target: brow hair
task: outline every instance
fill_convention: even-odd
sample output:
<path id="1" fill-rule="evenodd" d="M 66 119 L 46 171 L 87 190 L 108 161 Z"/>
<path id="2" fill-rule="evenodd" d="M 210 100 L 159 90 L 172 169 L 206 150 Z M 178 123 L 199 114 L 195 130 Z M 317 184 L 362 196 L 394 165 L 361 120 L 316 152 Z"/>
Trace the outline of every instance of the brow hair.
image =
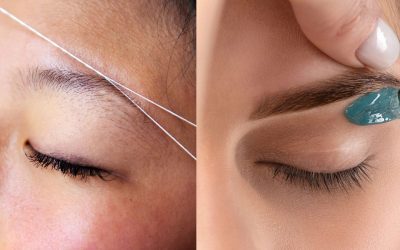
<path id="1" fill-rule="evenodd" d="M 22 86 L 21 85 L 23 91 L 30 90 L 39 91 L 37 90 L 51 89 L 55 91 L 62 92 L 69 94 L 83 94 L 97 98 L 102 98 L 103 101 L 110 101 L 116 97 L 123 103 L 130 107 L 137 108 L 133 103 L 128 100 L 124 94 L 113 86 L 107 80 L 100 76 L 95 74 L 90 74 L 58 68 L 51 68 L 45 69 L 38 67 L 33 67 L 25 70 L 19 70 L 19 75 L 21 80 Z M 142 107 L 146 104 L 136 97 L 129 95 L 136 103 Z M 115 101 L 113 101 L 114 105 Z"/>
<path id="2" fill-rule="evenodd" d="M 104 119 L 112 122 L 114 126 L 127 133 L 127 139 L 131 134 L 137 139 L 145 136 L 137 133 L 138 127 L 132 125 L 136 124 L 144 123 L 146 128 L 150 128 L 155 131 L 154 135 L 158 135 L 160 132 L 158 128 L 152 124 L 148 125 L 147 117 L 141 112 L 137 112 L 133 113 L 132 111 L 138 108 L 128 100 L 121 92 L 111 85 L 103 78 L 97 75 L 93 75 L 65 69 L 53 68 L 45 68 L 34 67 L 24 70 L 19 70 L 18 74 L 21 80 L 16 85 L 21 92 L 28 93 L 31 91 L 38 91 L 51 90 L 57 93 L 66 93 L 69 98 L 79 98 L 89 111 L 94 108 L 100 110 L 96 116 L 100 119 Z M 137 98 L 132 97 L 139 105 L 146 105 Z M 154 137 L 160 139 L 165 137 Z"/>
<path id="3" fill-rule="evenodd" d="M 92 92 L 95 90 L 99 90 L 114 91 L 113 86 L 109 84 L 107 80 L 97 75 L 85 74 L 64 69 L 57 68 L 47 69 L 42 69 L 38 67 L 30 68 L 25 72 L 20 71 L 20 75 L 24 78 L 25 87 L 29 87 L 38 90 L 46 87 L 50 87 L 54 90 L 59 90 L 78 91 L 79 93 L 86 92 Z"/>
<path id="4" fill-rule="evenodd" d="M 381 73 L 366 71 L 357 71 L 340 75 L 331 79 L 326 80 L 313 83 L 311 87 L 299 87 L 274 96 L 268 96 L 260 103 L 255 111 L 251 115 L 250 119 L 260 119 L 268 116 L 299 111 L 302 111 L 336 102 L 347 99 L 351 97 L 375 91 L 381 88 L 388 86 L 400 87 L 400 81 L 392 75 L 387 73 Z"/>

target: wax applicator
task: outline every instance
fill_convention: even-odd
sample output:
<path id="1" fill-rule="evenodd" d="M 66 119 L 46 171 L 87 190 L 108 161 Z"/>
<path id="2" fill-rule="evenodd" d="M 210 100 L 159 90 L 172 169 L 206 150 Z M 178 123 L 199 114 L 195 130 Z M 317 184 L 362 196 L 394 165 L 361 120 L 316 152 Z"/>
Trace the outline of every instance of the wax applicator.
<path id="1" fill-rule="evenodd" d="M 400 118 L 400 112 L 399 89 L 395 88 L 387 87 L 389 88 L 383 88 L 377 91 L 366 94 L 358 98 L 345 109 L 345 116 L 351 123 L 362 126 L 380 124 L 392 121 Z"/>

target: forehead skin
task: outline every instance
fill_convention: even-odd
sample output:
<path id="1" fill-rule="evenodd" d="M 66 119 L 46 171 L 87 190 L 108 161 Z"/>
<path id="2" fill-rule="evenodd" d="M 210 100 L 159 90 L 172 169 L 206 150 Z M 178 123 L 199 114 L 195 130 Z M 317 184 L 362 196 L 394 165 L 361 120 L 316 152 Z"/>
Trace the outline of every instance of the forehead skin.
<path id="1" fill-rule="evenodd" d="M 179 36 L 183 27 L 184 17 L 174 5 L 163 0 L 149 1 L 142 0 L 136 1 L 100 1 L 90 1 L 28 0 L 5 1 L 1 0 L 0 4 L 5 8 L 81 58 L 120 82 L 181 114 L 189 119 L 194 120 L 195 99 L 194 86 L 195 76 L 193 55 L 192 38 L 188 35 Z M 26 32 L 21 27 L 13 26 L 21 32 Z M 49 46 L 44 42 L 38 42 L 42 46 Z M 33 34 L 29 34 L 33 39 L 37 39 Z"/>

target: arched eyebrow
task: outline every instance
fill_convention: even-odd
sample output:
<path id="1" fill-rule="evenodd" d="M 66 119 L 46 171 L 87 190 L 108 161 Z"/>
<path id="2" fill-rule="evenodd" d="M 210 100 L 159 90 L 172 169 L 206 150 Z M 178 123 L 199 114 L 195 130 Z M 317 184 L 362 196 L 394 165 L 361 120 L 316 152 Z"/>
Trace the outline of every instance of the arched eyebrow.
<path id="1" fill-rule="evenodd" d="M 381 73 L 366 71 L 351 71 L 333 78 L 320 81 L 309 84 L 308 87 L 303 87 L 295 88 L 285 92 L 272 96 L 266 96 L 257 106 L 250 116 L 250 120 L 256 120 L 275 115 L 300 111 L 311 109 L 347 99 L 359 95 L 365 94 L 388 86 L 400 88 L 400 81 L 394 76 L 388 73 Z"/>

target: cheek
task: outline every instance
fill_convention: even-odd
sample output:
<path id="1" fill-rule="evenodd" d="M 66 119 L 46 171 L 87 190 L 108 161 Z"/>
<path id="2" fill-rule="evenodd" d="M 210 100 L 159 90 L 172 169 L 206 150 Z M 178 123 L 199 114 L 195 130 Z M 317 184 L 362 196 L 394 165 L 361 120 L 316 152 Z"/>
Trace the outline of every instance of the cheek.
<path id="1" fill-rule="evenodd" d="M 61 249 L 128 249 L 134 246 L 138 249 L 157 247 L 151 244 L 163 244 L 158 240 L 153 240 L 157 237 L 156 233 L 164 226 L 150 228 L 145 225 L 149 218 L 143 215 L 143 209 L 137 209 L 130 203 L 129 199 L 112 197 L 108 194 L 101 195 L 95 193 L 90 196 L 82 192 L 75 192 L 71 188 L 68 192 L 60 189 L 63 185 L 42 188 L 25 183 L 19 183 L 10 190 L 4 189 L 2 200 L 3 204 L 0 219 L 1 231 L 5 232 L 0 237 L 0 242 L 8 249 Z M 162 221 L 162 218 L 153 217 L 152 220 Z"/>

